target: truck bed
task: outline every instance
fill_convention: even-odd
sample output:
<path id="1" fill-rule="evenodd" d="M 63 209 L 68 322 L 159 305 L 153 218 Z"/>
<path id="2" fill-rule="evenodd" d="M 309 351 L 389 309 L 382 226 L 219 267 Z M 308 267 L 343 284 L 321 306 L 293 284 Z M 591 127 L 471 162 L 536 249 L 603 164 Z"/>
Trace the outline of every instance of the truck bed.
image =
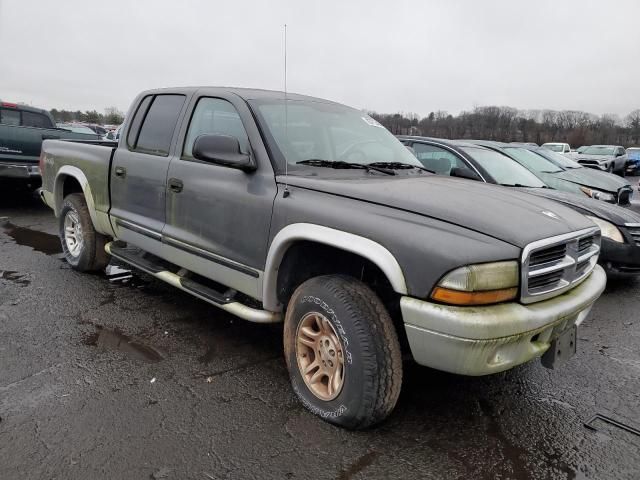
<path id="1" fill-rule="evenodd" d="M 42 175 L 43 189 L 50 192 L 63 192 L 63 188 L 54 188 L 58 182 L 64 184 L 67 173 L 74 173 L 77 178 L 82 178 L 85 185 L 82 185 L 86 198 L 94 203 L 96 213 L 102 217 L 106 218 L 110 206 L 109 187 L 110 182 L 105 180 L 110 178 L 110 170 L 112 158 L 117 146 L 117 142 L 103 141 L 93 141 L 45 140 L 42 149 L 44 160 L 42 167 Z M 100 222 L 96 227 L 100 228 L 101 233 L 110 234 L 110 225 L 106 222 Z M 55 199 L 47 199 L 48 204 Z"/>

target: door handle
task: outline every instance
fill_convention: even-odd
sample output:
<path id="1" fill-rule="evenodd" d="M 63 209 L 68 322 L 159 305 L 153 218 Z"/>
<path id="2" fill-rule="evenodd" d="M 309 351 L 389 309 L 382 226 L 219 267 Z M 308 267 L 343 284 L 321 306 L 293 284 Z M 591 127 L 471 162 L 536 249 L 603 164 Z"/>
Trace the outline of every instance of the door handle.
<path id="1" fill-rule="evenodd" d="M 122 177 L 123 179 L 126 175 L 126 168 L 118 166 L 116 166 L 114 172 L 117 177 Z"/>
<path id="2" fill-rule="evenodd" d="M 181 180 L 174 178 L 170 178 L 168 181 L 168 185 L 170 190 L 175 193 L 180 193 L 183 189 L 183 183 Z"/>

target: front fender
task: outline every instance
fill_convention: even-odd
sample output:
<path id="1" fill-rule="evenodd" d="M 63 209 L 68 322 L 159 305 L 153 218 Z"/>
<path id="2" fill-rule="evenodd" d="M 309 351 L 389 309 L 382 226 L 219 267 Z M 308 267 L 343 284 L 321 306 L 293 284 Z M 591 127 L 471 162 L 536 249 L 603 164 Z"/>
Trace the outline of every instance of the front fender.
<path id="1" fill-rule="evenodd" d="M 303 240 L 307 240 L 328 245 L 359 255 L 369 260 L 380 268 L 387 278 L 393 289 L 400 294 L 407 295 L 407 287 L 402 269 L 393 254 L 383 246 L 373 240 L 357 235 L 320 225 L 305 223 L 295 223 L 286 226 L 276 234 L 269 249 L 265 269 L 263 284 L 263 304 L 265 309 L 273 311 L 280 311 L 282 307 L 277 298 L 277 281 L 279 267 L 286 252 L 293 243 Z"/>

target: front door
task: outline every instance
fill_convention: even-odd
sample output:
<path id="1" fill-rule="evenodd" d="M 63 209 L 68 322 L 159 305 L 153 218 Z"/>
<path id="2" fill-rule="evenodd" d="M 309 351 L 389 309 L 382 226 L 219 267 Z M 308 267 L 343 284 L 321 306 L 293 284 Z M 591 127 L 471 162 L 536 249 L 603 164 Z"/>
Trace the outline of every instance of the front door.
<path id="1" fill-rule="evenodd" d="M 184 95 L 149 95 L 141 101 L 132 120 L 126 138 L 122 139 L 113 160 L 111 170 L 111 207 L 110 214 L 114 219 L 119 238 L 142 248 L 148 247 L 148 239 L 159 241 L 165 221 L 166 205 L 166 185 L 167 173 L 173 152 L 172 145 L 178 119 L 181 115 L 187 99 Z"/>
<path id="2" fill-rule="evenodd" d="M 252 122 L 248 108 L 237 98 L 202 97 L 194 100 L 193 114 L 180 139 L 180 150 L 170 164 L 168 176 L 167 220 L 163 233 L 163 241 L 178 264 L 188 269 L 255 297 L 261 296 L 259 279 L 264 268 L 273 203 L 276 193 L 276 188 L 273 171 L 268 159 L 261 158 L 256 171 L 250 172 L 197 160 L 191 155 L 195 139 L 201 134 L 223 134 L 238 138 L 243 153 L 257 154 L 250 144 L 261 142 L 254 123 L 246 129 L 242 119 Z M 233 102 L 245 113 L 242 117 Z M 180 185 L 179 189 L 172 189 L 170 185 Z M 252 132 L 251 139 L 248 130 Z"/>

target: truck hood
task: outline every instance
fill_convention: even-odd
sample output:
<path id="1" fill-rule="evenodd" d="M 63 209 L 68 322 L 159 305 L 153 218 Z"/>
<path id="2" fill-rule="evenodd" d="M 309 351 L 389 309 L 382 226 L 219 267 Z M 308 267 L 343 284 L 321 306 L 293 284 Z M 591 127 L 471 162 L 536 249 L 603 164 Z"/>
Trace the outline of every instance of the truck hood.
<path id="1" fill-rule="evenodd" d="M 640 215 L 629 208 L 620 206 L 602 201 L 589 198 L 582 194 L 576 194 L 550 189 L 523 188 L 519 190 L 541 197 L 547 198 L 563 204 L 576 210 L 586 215 L 597 217 L 612 223 L 618 226 L 623 226 L 627 223 L 640 223 Z"/>
<path id="2" fill-rule="evenodd" d="M 385 177 L 370 175 L 365 178 L 344 176 L 314 177 L 289 175 L 286 181 L 288 185 L 378 204 L 428 217 L 483 233 L 521 248 L 536 240 L 592 227 L 593 223 L 584 216 L 569 208 L 552 201 L 508 188 L 468 180 L 432 175 Z M 284 183 L 284 176 L 279 176 L 276 181 Z"/>

